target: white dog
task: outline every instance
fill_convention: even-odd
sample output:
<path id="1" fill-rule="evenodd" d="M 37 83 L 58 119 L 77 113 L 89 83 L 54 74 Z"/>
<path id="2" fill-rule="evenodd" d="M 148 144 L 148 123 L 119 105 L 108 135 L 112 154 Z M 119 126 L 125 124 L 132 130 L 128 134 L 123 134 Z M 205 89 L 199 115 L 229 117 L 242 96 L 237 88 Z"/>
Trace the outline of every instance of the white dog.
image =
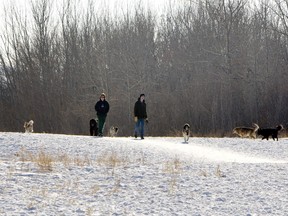
<path id="1" fill-rule="evenodd" d="M 187 143 L 189 139 L 190 135 L 190 125 L 187 123 L 185 123 L 182 130 L 183 135 L 184 139 L 184 142 Z"/>
<path id="2" fill-rule="evenodd" d="M 34 121 L 32 120 L 28 121 L 30 122 L 25 122 L 24 125 L 25 133 L 32 133 L 33 131 L 33 127 Z"/>
<path id="3" fill-rule="evenodd" d="M 111 126 L 109 130 L 109 133 L 111 137 L 113 137 L 117 136 L 119 129 L 118 127 Z"/>

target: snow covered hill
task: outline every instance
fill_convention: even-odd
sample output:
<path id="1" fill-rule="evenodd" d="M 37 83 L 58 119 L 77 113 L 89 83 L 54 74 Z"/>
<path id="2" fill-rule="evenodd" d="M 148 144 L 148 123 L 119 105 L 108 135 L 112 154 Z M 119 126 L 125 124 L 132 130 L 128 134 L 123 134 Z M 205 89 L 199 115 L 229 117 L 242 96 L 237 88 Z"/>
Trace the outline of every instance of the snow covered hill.
<path id="1" fill-rule="evenodd" d="M 0 215 L 135 215 L 254 215 L 288 215 L 288 163 L 288 139 L 282 138 L 277 141 L 255 140 L 235 138 L 190 138 L 189 143 L 183 143 L 183 138 L 161 137 L 148 137 L 143 140 L 137 140 L 131 137 L 103 138 L 67 135 L 10 133 L 2 132 L 0 138 Z"/>

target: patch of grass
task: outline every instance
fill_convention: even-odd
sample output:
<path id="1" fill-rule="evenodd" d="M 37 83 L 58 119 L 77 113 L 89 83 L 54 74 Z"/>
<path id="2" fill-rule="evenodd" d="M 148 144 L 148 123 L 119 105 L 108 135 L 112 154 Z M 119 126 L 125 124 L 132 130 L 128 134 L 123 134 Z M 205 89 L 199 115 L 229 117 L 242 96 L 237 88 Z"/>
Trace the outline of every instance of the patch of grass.
<path id="1" fill-rule="evenodd" d="M 181 172 L 181 163 L 179 159 L 180 158 L 175 157 L 174 160 L 170 161 L 168 161 L 165 163 L 163 171 L 166 173 L 173 174 L 177 174 Z"/>
<path id="2" fill-rule="evenodd" d="M 216 169 L 215 175 L 218 177 L 226 177 L 226 176 L 220 169 L 220 165 L 218 165 Z"/>
<path id="3" fill-rule="evenodd" d="M 22 148 L 19 150 L 20 151 L 16 153 L 15 156 L 19 157 L 20 161 L 24 163 L 25 162 L 34 160 L 33 159 L 33 154 L 31 152 L 27 151 L 28 150 L 24 147 L 20 147 Z"/>
<path id="4" fill-rule="evenodd" d="M 164 173 L 166 173 L 170 175 L 170 177 L 168 183 L 169 194 L 173 194 L 177 188 L 177 184 L 178 178 L 182 171 L 181 163 L 178 157 L 176 157 L 171 161 L 167 161 L 164 166 L 164 170 L 163 168 Z"/>
<path id="5" fill-rule="evenodd" d="M 42 172 L 43 171 L 52 171 L 53 169 L 53 164 L 57 162 L 59 163 L 63 163 L 64 167 L 69 167 L 72 163 L 72 165 L 81 166 L 87 166 L 92 164 L 91 160 L 88 155 L 83 156 L 85 157 L 75 156 L 70 156 L 66 153 L 62 154 L 61 153 L 54 155 L 42 149 L 41 148 L 38 152 L 34 153 L 25 149 L 26 148 L 21 148 L 20 151 L 15 154 L 15 156 L 19 158 L 20 161 L 24 163 L 27 162 L 32 162 L 36 164 Z"/>
<path id="6" fill-rule="evenodd" d="M 45 152 L 42 150 L 36 154 L 36 158 L 35 156 L 33 163 L 34 161 L 40 168 L 41 171 L 52 171 L 52 169 L 53 157 L 49 154 Z"/>
<path id="7" fill-rule="evenodd" d="M 200 170 L 200 176 L 208 177 L 208 175 L 207 171 L 204 170 Z"/>
<path id="8" fill-rule="evenodd" d="M 70 166 L 72 164 L 72 160 L 70 156 L 66 153 L 59 153 L 57 157 L 57 161 L 63 162 L 62 163 L 66 168 Z"/>
<path id="9" fill-rule="evenodd" d="M 96 161 L 97 164 L 100 165 L 104 166 L 108 168 L 112 169 L 112 176 L 113 176 L 115 172 L 115 168 L 121 166 L 125 165 L 129 162 L 127 158 L 122 158 L 117 152 L 113 151 L 111 152 L 106 152 L 98 157 Z"/>
<path id="10" fill-rule="evenodd" d="M 91 159 L 87 156 L 89 155 L 85 155 L 84 157 L 77 156 L 72 160 L 74 160 L 74 164 L 77 166 L 82 166 L 80 167 L 88 166 L 92 164 Z"/>
<path id="11" fill-rule="evenodd" d="M 18 152 L 14 155 L 20 158 L 18 159 L 23 163 L 28 162 L 30 161 L 35 163 L 36 164 L 37 164 L 41 171 L 52 171 L 52 167 L 53 157 L 42 150 L 34 154 L 26 149 L 27 148 L 22 147 L 19 152 Z"/>
<path id="12" fill-rule="evenodd" d="M 226 177 L 226 176 L 220 168 L 220 165 L 218 165 L 214 173 L 216 177 L 223 178 L 221 177 Z M 201 176 L 208 177 L 209 175 L 207 171 L 206 170 L 202 170 L 201 168 L 199 175 Z M 213 174 L 212 175 L 213 177 Z"/>

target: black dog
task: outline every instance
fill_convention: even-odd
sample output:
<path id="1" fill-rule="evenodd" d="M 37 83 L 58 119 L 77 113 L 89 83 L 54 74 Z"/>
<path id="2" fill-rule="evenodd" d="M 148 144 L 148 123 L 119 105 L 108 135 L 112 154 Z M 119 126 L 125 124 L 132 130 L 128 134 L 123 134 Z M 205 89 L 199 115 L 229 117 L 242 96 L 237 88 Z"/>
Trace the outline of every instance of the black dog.
<path id="1" fill-rule="evenodd" d="M 91 119 L 90 122 L 90 135 L 93 136 L 97 136 L 98 134 L 98 127 L 97 123 L 95 119 Z"/>
<path id="2" fill-rule="evenodd" d="M 269 137 L 269 136 L 273 136 L 272 137 L 274 141 L 276 139 L 278 142 L 278 132 L 283 129 L 283 126 L 281 125 L 279 125 L 275 128 L 269 128 L 261 129 L 263 128 L 258 129 L 257 133 L 259 133 L 257 134 L 263 136 L 262 139 L 263 141 L 263 139 L 267 139 L 268 141 Z"/>

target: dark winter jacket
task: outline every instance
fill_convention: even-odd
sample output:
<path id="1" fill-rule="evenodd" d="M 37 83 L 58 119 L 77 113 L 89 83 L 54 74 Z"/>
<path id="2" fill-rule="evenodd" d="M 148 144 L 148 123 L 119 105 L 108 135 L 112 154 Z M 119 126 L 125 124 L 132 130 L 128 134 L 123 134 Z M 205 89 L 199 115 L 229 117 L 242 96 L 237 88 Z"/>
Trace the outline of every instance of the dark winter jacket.
<path id="1" fill-rule="evenodd" d="M 141 103 L 140 98 L 137 99 L 139 100 L 135 103 L 134 110 L 134 116 L 137 117 L 139 118 L 137 119 L 146 119 L 147 117 L 146 109 L 146 105 L 145 100 L 142 102 Z"/>
<path id="2" fill-rule="evenodd" d="M 97 115 L 102 116 L 107 116 L 107 114 L 109 111 L 109 103 L 105 100 L 102 101 L 101 98 L 95 105 L 95 109 L 97 113 Z"/>

